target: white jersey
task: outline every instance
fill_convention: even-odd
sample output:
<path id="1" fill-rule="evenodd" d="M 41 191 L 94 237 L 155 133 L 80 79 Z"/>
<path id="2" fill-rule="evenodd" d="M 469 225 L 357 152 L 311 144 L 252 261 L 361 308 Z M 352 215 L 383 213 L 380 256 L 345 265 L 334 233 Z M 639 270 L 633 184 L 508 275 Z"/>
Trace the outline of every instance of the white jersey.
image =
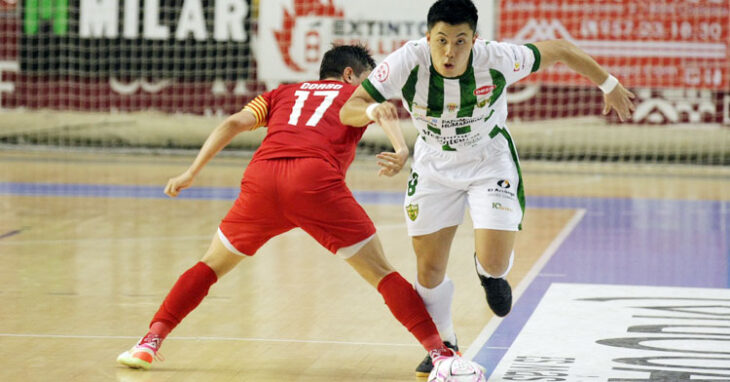
<path id="1" fill-rule="evenodd" d="M 507 116 L 506 88 L 539 68 L 541 55 L 535 45 L 518 45 L 477 39 L 473 47 L 466 73 L 454 78 L 443 77 L 432 67 L 429 46 L 425 37 L 408 43 L 391 54 L 378 66 L 362 84 L 365 90 L 378 102 L 400 97 L 409 112 L 422 140 L 432 147 L 447 151 L 468 151 L 475 148 L 482 148 L 498 135 L 504 136 L 504 145 L 510 144 L 505 124 Z"/>

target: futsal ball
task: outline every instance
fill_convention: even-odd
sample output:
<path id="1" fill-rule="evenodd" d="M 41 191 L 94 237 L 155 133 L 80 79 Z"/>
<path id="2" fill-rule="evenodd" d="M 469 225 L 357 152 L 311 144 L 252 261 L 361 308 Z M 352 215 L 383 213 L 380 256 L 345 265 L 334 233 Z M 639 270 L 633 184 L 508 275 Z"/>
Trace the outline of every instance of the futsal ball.
<path id="1" fill-rule="evenodd" d="M 481 382 L 486 381 L 482 368 L 474 362 L 458 357 L 449 357 L 437 363 L 432 370 L 428 378 L 428 382 Z"/>

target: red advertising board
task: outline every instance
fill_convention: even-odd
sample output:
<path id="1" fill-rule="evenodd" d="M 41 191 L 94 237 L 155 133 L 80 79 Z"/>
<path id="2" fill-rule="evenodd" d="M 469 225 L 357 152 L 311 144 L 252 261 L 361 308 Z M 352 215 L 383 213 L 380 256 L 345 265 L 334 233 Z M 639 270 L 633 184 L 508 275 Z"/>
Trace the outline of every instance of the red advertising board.
<path id="1" fill-rule="evenodd" d="M 599 0 L 595 1 L 573 0 L 524 1 L 501 0 L 497 40 L 524 43 L 557 38 L 569 40 L 586 51 L 623 82 L 632 87 L 713 89 L 730 91 L 730 0 Z M 557 65 L 525 79 L 526 83 L 535 82 L 563 85 L 589 84 L 564 65 Z"/>

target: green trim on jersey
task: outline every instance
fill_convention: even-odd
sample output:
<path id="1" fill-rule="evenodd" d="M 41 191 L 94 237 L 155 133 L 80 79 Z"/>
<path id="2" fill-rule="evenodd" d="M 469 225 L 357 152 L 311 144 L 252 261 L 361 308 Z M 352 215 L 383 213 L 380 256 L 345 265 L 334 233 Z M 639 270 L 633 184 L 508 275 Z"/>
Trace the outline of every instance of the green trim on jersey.
<path id="1" fill-rule="evenodd" d="M 439 75 L 432 75 L 436 70 L 431 67 L 431 74 L 429 77 L 429 84 L 427 106 L 427 116 L 440 118 L 443 112 L 444 106 L 444 78 Z"/>
<path id="2" fill-rule="evenodd" d="M 503 74 L 497 70 L 493 69 L 489 69 L 490 74 L 492 78 L 493 84 L 495 87 L 492 92 L 489 103 L 491 107 L 494 103 L 499 97 L 503 92 L 506 86 L 506 82 L 505 78 Z"/>
<path id="3" fill-rule="evenodd" d="M 476 96 L 474 93 L 476 89 L 476 80 L 473 67 L 469 66 L 464 76 L 460 77 L 459 81 L 460 91 L 460 108 L 456 118 L 467 117 L 471 117 L 477 102 Z"/>
<path id="4" fill-rule="evenodd" d="M 381 103 L 386 101 L 385 97 L 382 96 L 382 95 L 367 78 L 361 83 L 362 86 L 366 91 L 376 102 Z"/>
<path id="5" fill-rule="evenodd" d="M 418 78 L 419 65 L 416 65 L 411 72 L 405 84 L 402 88 L 402 95 L 408 106 L 409 111 L 412 111 L 412 106 L 416 91 L 416 85 Z"/>
<path id="6" fill-rule="evenodd" d="M 508 144 L 512 158 L 516 166 L 519 181 L 517 191 L 517 196 L 522 212 L 522 218 L 517 228 L 520 230 L 522 229 L 522 219 L 524 219 L 525 205 L 525 200 L 522 174 L 517 154 L 516 149 L 513 142 L 511 137 L 506 129 L 501 128 L 496 124 L 489 134 L 489 138 L 493 138 L 501 134 L 506 140 Z"/>
<path id="7" fill-rule="evenodd" d="M 530 43 L 524 45 L 531 50 L 532 50 L 535 59 L 532 67 L 531 70 L 533 73 L 539 70 L 541 61 L 541 55 L 539 50 L 534 44 Z"/>

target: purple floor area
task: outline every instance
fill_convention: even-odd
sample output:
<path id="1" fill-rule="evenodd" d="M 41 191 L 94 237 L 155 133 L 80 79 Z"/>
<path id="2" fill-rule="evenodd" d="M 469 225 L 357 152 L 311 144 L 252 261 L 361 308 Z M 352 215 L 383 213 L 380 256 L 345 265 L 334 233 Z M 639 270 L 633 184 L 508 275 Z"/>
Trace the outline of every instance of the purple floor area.
<path id="1" fill-rule="evenodd" d="M 503 321 L 474 359 L 489 370 L 494 369 L 526 323 L 552 282 L 718 288 L 730 288 L 730 202 L 724 201 L 651 200 L 647 199 L 533 197 L 527 199 L 528 208 L 547 208 L 586 209 L 586 214 L 519 299 L 510 314 Z"/>

